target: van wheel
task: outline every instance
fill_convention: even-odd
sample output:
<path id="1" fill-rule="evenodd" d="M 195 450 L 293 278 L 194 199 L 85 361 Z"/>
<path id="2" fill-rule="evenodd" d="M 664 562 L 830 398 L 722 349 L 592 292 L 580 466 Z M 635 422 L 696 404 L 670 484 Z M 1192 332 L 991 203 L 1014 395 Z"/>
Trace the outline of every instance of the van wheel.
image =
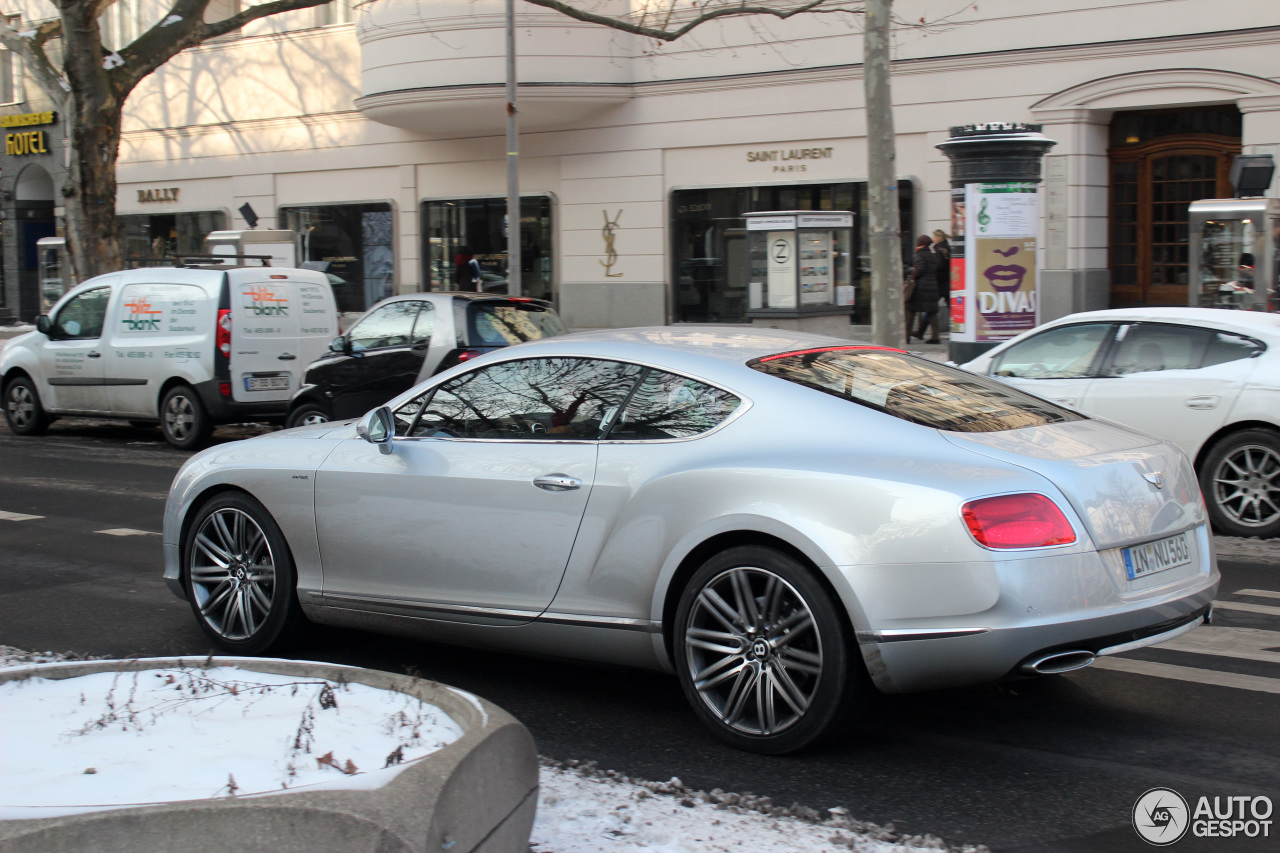
<path id="1" fill-rule="evenodd" d="M 195 449 L 207 441 L 212 431 L 208 416 L 196 392 L 188 386 L 178 385 L 169 390 L 164 397 L 160 409 L 162 431 L 166 440 L 175 447 L 184 450 Z"/>
<path id="2" fill-rule="evenodd" d="M 693 574 L 680 599 L 674 627 L 675 665 L 687 698 L 700 718 L 717 736 L 740 749 L 763 754 L 780 754 L 802 749 L 835 732 L 850 716 L 861 683 L 857 677 L 861 665 L 837 602 L 807 567 L 779 551 L 758 547 L 734 547 L 710 559 Z"/>
<path id="3" fill-rule="evenodd" d="M 300 426 L 326 423 L 330 421 L 329 415 L 320 405 L 313 403 L 308 403 L 299 406 L 289 413 L 286 423 L 286 428 L 292 428 Z"/>
<path id="4" fill-rule="evenodd" d="M 1229 536 L 1270 538 L 1280 536 L 1280 435 L 1265 429 L 1247 429 L 1226 436 L 1213 446 L 1205 459 L 1200 472 L 1200 481 L 1210 518 L 1216 531 Z"/>
<path id="5" fill-rule="evenodd" d="M 19 377 L 10 382 L 5 391 L 5 416 L 9 428 L 14 434 L 26 436 L 41 434 L 45 431 L 50 421 L 40 402 L 38 393 L 32 381 L 24 377 Z"/>

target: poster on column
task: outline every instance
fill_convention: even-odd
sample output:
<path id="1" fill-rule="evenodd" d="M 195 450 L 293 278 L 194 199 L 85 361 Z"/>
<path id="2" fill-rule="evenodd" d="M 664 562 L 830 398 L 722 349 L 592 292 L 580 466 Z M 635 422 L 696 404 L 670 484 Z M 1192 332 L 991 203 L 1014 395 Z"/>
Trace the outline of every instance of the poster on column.
<path id="1" fill-rule="evenodd" d="M 1037 236 L 1039 225 L 1039 196 L 1036 184 L 1027 181 L 966 185 L 966 276 L 972 298 L 969 310 L 974 339 L 979 342 L 1000 342 L 1035 327 L 1038 301 L 1037 282 Z"/>

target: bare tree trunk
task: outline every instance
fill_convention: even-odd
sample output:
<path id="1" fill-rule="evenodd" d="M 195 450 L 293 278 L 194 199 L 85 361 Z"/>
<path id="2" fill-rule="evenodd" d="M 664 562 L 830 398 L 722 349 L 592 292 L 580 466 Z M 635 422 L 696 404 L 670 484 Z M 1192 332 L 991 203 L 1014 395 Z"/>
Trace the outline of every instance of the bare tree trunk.
<path id="1" fill-rule="evenodd" d="M 864 36 L 864 81 L 867 129 L 868 163 L 868 226 L 871 272 L 872 338 L 880 346 L 902 347 L 906 344 L 903 297 L 903 280 L 896 171 L 896 149 L 890 85 L 890 24 L 891 0 L 867 0 Z"/>

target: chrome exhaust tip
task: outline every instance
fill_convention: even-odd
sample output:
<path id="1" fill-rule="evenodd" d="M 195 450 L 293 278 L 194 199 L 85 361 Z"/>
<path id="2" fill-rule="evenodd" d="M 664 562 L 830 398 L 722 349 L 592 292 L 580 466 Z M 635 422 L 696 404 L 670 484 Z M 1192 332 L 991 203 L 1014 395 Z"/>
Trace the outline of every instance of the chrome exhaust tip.
<path id="1" fill-rule="evenodd" d="M 1085 650 L 1070 650 L 1048 654 L 1031 660 L 1019 666 L 1019 673 L 1026 675 L 1050 675 L 1064 673 L 1084 668 L 1093 663 L 1095 659 L 1095 653 Z"/>

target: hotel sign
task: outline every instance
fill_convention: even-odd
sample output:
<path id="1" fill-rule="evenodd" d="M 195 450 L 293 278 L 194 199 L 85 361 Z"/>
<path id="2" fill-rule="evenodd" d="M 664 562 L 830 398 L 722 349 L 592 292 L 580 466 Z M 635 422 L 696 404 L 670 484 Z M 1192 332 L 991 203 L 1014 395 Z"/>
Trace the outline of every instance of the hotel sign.
<path id="1" fill-rule="evenodd" d="M 21 156 L 49 153 L 48 138 L 47 131 L 40 130 L 5 133 L 5 154 L 9 156 Z M 52 111 L 14 115 L 0 116 L 0 127 L 6 128 L 25 127 L 52 124 L 57 121 L 57 113 Z"/>

